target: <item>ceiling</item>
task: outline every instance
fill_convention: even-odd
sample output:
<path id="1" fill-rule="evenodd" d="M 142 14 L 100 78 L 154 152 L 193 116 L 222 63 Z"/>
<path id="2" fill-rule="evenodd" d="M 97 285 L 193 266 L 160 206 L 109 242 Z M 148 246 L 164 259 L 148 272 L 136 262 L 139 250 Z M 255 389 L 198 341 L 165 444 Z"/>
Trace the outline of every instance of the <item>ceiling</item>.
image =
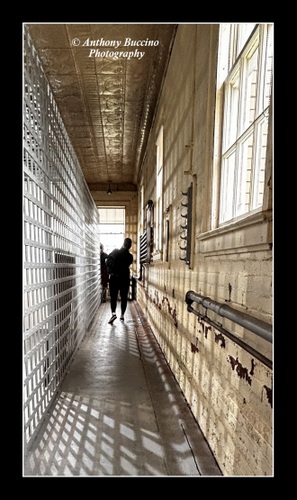
<path id="1" fill-rule="evenodd" d="M 138 177 L 165 72 L 177 25 L 173 24 L 53 24 L 39 23 L 27 25 L 32 39 L 38 53 L 72 144 L 75 151 L 91 193 L 97 203 L 105 199 L 118 201 L 137 191 Z M 110 185 L 112 197 L 106 194 Z"/>

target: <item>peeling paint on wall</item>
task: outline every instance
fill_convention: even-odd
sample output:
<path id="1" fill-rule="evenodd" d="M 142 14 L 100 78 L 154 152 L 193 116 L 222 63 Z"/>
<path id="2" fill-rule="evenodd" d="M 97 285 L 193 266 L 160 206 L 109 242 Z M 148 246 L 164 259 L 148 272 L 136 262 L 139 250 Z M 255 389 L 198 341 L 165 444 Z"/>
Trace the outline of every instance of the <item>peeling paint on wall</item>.
<path id="1" fill-rule="evenodd" d="M 271 407 L 272 407 L 272 389 L 268 387 L 265 384 L 263 387 L 265 391 L 267 399 Z"/>
<path id="2" fill-rule="evenodd" d="M 238 358 L 236 358 L 236 360 L 231 356 L 229 356 L 229 361 L 233 371 L 235 368 L 235 370 L 239 377 L 244 379 L 249 383 L 247 384 L 251 385 L 252 380 L 250 376 L 249 375 L 248 370 L 247 368 L 242 366 L 242 365 L 238 360 Z"/>
<path id="3" fill-rule="evenodd" d="M 164 295 L 160 303 L 158 292 L 156 290 L 155 293 L 155 297 L 152 299 L 151 299 L 153 303 L 157 306 L 159 310 L 164 310 L 164 307 L 163 306 L 167 304 L 167 309 L 172 318 L 173 318 L 174 324 L 176 328 L 178 327 L 177 314 L 176 308 L 172 306 L 171 305 L 169 300 L 168 297 L 165 296 Z"/>
<path id="4" fill-rule="evenodd" d="M 199 352 L 199 351 L 198 347 L 191 342 L 191 352 L 194 353 Z"/>
<path id="5" fill-rule="evenodd" d="M 219 344 L 218 343 L 220 342 L 221 343 L 221 347 L 224 348 L 226 347 L 225 338 L 221 333 L 218 334 L 214 332 L 215 338 L 215 343 Z"/>

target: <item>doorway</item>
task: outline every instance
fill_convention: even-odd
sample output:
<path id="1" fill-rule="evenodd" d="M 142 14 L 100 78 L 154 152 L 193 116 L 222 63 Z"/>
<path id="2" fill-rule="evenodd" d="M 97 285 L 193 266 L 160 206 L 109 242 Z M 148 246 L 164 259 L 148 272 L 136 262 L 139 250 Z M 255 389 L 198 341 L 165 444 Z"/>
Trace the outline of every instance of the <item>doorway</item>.
<path id="1" fill-rule="evenodd" d="M 125 207 L 103 207 L 98 207 L 99 217 L 99 233 L 100 243 L 103 244 L 104 250 L 108 255 L 114 248 L 119 248 L 122 246 L 125 235 Z"/>

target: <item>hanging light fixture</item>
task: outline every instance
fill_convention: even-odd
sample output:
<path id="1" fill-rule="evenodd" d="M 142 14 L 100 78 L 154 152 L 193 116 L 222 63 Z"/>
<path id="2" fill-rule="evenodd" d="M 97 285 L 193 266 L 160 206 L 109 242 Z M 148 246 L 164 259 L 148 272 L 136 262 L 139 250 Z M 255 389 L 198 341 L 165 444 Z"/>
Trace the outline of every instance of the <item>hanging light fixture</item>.
<path id="1" fill-rule="evenodd" d="M 109 181 L 108 187 L 107 194 L 110 195 L 112 194 L 111 185 L 111 184 Z"/>

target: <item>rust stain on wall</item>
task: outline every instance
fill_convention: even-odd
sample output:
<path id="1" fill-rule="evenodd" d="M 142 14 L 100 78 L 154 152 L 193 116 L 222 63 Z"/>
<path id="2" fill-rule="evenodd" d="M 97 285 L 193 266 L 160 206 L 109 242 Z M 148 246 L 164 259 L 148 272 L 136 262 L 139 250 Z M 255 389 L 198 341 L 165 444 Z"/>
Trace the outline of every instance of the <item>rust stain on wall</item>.
<path id="1" fill-rule="evenodd" d="M 191 352 L 194 353 L 199 352 L 199 351 L 198 347 L 191 342 Z"/>
<path id="2" fill-rule="evenodd" d="M 162 310 L 164 304 L 167 304 L 167 309 L 169 313 L 172 317 L 174 322 L 175 327 L 177 328 L 178 326 L 177 316 L 177 312 L 175 307 L 173 308 L 170 303 L 168 297 L 164 296 L 163 295 L 162 301 L 159 300 L 159 296 L 157 291 L 155 291 L 154 296 L 155 297 L 151 299 L 153 303 L 157 306 L 159 310 Z"/>
<path id="3" fill-rule="evenodd" d="M 266 393 L 266 396 L 269 403 L 272 408 L 272 389 L 268 387 L 265 385 L 263 386 Z"/>
<path id="4" fill-rule="evenodd" d="M 221 333 L 217 334 L 215 332 L 215 343 L 219 344 L 218 343 L 220 342 L 221 343 L 221 347 L 225 348 L 226 344 L 225 343 L 225 338 Z"/>
<path id="5" fill-rule="evenodd" d="M 175 327 L 177 328 L 178 324 L 177 319 L 177 314 L 175 306 L 174 308 L 173 308 L 170 303 L 168 297 L 163 296 L 162 301 L 162 306 L 165 304 L 167 304 L 168 311 L 169 313 L 172 317 L 173 318 Z"/>
<path id="6" fill-rule="evenodd" d="M 236 358 L 236 360 L 231 356 L 229 356 L 229 359 L 232 369 L 235 370 L 239 377 L 247 381 L 250 386 L 252 381 L 252 380 L 250 376 L 249 375 L 248 370 L 247 368 L 242 366 L 242 365 L 238 360 L 238 358 Z"/>
<path id="7" fill-rule="evenodd" d="M 199 333 L 204 333 L 205 324 L 200 317 L 197 317 L 197 320 L 202 329 L 203 330 L 199 329 Z"/>

